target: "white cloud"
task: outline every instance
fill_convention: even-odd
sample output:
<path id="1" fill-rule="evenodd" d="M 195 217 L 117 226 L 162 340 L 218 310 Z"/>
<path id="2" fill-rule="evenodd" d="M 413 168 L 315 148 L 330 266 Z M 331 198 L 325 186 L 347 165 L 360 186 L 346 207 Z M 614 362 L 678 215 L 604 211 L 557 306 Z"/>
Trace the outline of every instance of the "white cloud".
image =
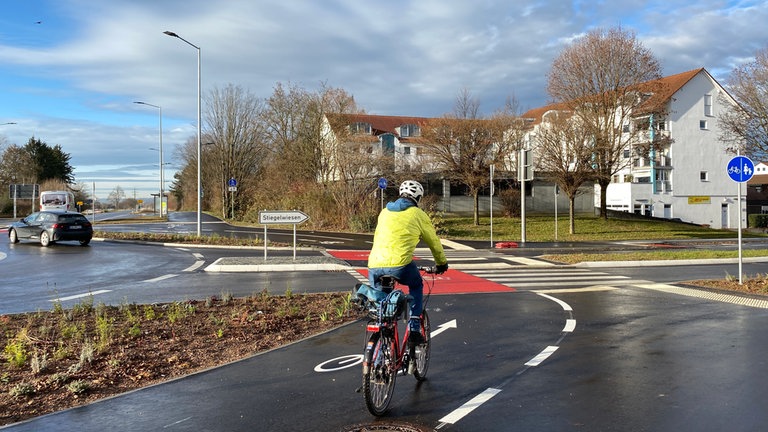
<path id="1" fill-rule="evenodd" d="M 567 2 L 560 0 L 447 2 L 440 0 L 365 2 L 357 0 L 296 1 L 238 0 L 215 2 L 199 0 L 44 0 L 7 7 L 0 19 L 0 95 L 0 122 L 14 121 L 20 124 L 0 128 L 10 141 L 22 144 L 33 135 L 70 153 L 78 175 L 97 171 L 90 166 L 110 166 L 119 173 L 154 161 L 154 153 L 143 149 L 155 146 L 156 112 L 132 105 L 136 99 L 164 107 L 164 140 L 169 152 L 195 134 L 197 65 L 195 48 L 161 33 L 168 29 L 201 47 L 203 91 L 231 83 L 241 86 L 262 97 L 268 97 L 277 82 L 292 82 L 311 89 L 323 82 L 349 91 L 368 113 L 437 116 L 452 110 L 456 95 L 463 88 L 470 90 L 487 113 L 503 106 L 506 97 L 514 93 L 524 109 L 547 103 L 546 78 L 552 61 L 566 44 L 593 28 L 620 25 L 636 32 L 640 40 L 658 56 L 667 75 L 706 66 L 719 80 L 768 42 L 768 5 L 764 2 L 681 1 Z M 151 183 L 151 170 L 135 174 Z M 131 176 L 114 175 L 124 182 Z"/>

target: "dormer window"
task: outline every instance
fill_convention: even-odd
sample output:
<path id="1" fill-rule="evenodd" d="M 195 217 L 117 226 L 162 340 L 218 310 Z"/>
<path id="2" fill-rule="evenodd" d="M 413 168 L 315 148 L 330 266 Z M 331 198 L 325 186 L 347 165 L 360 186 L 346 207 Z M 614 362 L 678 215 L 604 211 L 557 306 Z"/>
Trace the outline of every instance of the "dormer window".
<path id="1" fill-rule="evenodd" d="M 365 134 L 370 135 L 372 131 L 371 124 L 366 122 L 354 122 L 349 127 L 350 133 L 355 134 Z"/>
<path id="2" fill-rule="evenodd" d="M 415 124 L 405 124 L 400 127 L 400 137 L 416 137 L 420 136 L 420 127 Z"/>

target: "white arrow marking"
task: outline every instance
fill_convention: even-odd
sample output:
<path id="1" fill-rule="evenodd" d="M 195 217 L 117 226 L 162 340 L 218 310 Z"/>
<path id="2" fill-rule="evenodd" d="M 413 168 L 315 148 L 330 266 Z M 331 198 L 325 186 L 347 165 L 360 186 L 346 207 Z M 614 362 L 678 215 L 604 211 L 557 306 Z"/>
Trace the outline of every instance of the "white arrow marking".
<path id="1" fill-rule="evenodd" d="M 441 325 L 435 330 L 430 333 L 430 336 L 433 337 L 451 328 L 457 328 L 457 322 L 455 319 Z"/>

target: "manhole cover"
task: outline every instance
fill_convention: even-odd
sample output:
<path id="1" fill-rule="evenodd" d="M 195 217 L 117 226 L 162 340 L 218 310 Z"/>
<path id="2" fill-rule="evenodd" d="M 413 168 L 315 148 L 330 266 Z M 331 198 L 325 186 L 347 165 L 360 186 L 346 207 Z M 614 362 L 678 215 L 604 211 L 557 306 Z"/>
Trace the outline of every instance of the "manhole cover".
<path id="1" fill-rule="evenodd" d="M 428 432 L 432 429 L 428 429 L 428 428 L 400 423 L 392 423 L 376 422 L 378 423 L 351 426 L 350 428 L 344 429 L 340 432 Z"/>

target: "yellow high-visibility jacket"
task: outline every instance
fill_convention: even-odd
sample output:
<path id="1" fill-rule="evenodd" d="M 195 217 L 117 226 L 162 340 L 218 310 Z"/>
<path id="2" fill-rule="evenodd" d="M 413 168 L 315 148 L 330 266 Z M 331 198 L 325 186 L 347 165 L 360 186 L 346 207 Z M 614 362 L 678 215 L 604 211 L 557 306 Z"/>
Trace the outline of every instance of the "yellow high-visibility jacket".
<path id="1" fill-rule="evenodd" d="M 429 217 L 423 210 L 416 206 L 409 199 L 398 199 L 397 201 L 388 203 L 379 215 L 372 248 L 369 257 L 368 268 L 391 267 L 397 267 L 405 265 L 411 262 L 413 258 L 413 252 L 421 239 L 427 244 L 431 251 L 436 265 L 446 264 L 447 260 L 442 246 Z"/>

